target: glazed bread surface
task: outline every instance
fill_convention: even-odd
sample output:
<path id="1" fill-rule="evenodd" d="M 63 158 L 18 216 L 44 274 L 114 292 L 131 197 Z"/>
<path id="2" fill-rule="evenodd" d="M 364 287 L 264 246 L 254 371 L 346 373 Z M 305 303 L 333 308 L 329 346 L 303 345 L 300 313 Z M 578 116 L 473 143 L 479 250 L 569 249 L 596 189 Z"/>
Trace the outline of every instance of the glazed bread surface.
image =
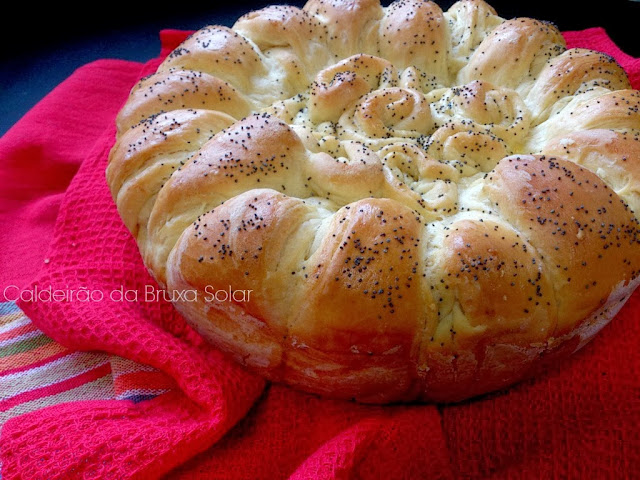
<path id="1" fill-rule="evenodd" d="M 137 241 L 143 261 L 160 286 L 170 292 L 194 292 L 194 296 L 175 295 L 175 307 L 208 341 L 265 378 L 325 396 L 377 403 L 416 401 L 455 402 L 510 386 L 578 350 L 614 317 L 640 282 L 640 94 L 631 88 L 624 70 L 608 55 L 584 49 L 568 49 L 556 26 L 530 18 L 503 19 L 483 0 L 460 0 L 446 11 L 430 1 L 400 0 L 383 7 L 378 0 L 309 0 L 304 7 L 274 6 L 245 14 L 231 27 L 209 25 L 190 35 L 150 76 L 139 81 L 117 117 L 117 136 L 105 175 L 123 222 Z"/>

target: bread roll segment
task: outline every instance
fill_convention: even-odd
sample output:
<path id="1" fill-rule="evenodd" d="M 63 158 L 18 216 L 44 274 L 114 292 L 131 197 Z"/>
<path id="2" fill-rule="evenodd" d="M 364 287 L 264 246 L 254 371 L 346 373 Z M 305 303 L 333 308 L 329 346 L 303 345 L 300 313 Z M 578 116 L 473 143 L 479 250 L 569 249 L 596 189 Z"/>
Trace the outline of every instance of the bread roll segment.
<path id="1" fill-rule="evenodd" d="M 122 220 L 139 245 L 143 262 L 186 320 L 212 344 L 266 379 L 325 396 L 377 404 L 397 402 L 456 402 L 508 387 L 581 348 L 616 315 L 640 282 L 640 98 L 617 63 L 607 55 L 583 49 L 567 50 L 559 30 L 549 23 L 529 18 L 504 19 L 484 0 L 460 0 L 446 11 L 432 1 L 398 0 L 385 8 L 376 0 L 309 0 L 303 8 L 275 5 L 243 15 L 231 28 L 209 24 L 189 37 L 149 76 L 134 86 L 117 119 L 117 136 L 105 175 Z"/>

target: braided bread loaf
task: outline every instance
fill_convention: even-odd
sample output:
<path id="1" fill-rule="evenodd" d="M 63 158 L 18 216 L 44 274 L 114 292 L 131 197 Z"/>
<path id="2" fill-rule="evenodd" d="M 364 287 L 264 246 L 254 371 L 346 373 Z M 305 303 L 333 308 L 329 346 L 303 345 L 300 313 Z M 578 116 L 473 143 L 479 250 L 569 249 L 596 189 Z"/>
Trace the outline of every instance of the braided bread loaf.
<path id="1" fill-rule="evenodd" d="M 582 347 L 616 314 L 640 281 L 640 164 L 640 98 L 615 60 L 599 52 L 566 48 L 562 35 L 553 25 L 529 18 L 503 19 L 483 0 L 460 0 L 444 13 L 433 1 L 399 0 L 384 8 L 377 0 L 309 0 L 303 8 L 276 6 L 245 14 L 231 28 L 210 25 L 194 33 L 162 63 L 156 72 L 135 86 L 117 119 L 118 136 L 108 161 L 107 179 L 121 217 L 137 241 L 145 264 L 161 287 L 170 292 L 196 291 L 194 298 L 178 294 L 174 305 L 209 341 L 264 377 L 328 396 L 377 403 L 404 401 L 456 401 L 505 387 Z"/>

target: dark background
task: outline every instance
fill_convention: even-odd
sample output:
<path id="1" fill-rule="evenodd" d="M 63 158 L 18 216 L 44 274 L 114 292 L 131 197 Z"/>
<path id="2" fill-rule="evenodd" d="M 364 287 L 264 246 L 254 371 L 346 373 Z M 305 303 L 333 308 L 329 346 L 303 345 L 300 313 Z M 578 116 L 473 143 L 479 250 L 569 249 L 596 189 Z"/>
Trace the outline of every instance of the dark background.
<path id="1" fill-rule="evenodd" d="M 3 29 L 0 34 L 0 136 L 41 98 L 82 64 L 101 58 L 117 58 L 126 60 L 143 61 L 156 56 L 159 51 L 158 31 L 165 28 L 194 30 L 208 24 L 232 25 L 239 16 L 249 10 L 276 3 L 303 6 L 304 1 L 253 0 L 232 0 L 224 5 L 217 5 L 213 2 L 190 2 L 178 1 L 166 3 L 164 7 L 152 2 L 102 2 L 95 5 L 82 3 L 80 8 L 63 7 L 60 2 L 49 2 L 37 6 L 30 2 L 14 3 L 15 13 L 4 15 Z M 528 2 L 488 0 L 502 18 L 525 16 L 552 21 L 562 30 L 576 30 L 599 26 L 604 27 L 612 39 L 627 53 L 634 56 L 640 56 L 640 2 L 632 0 L 614 0 L 594 2 L 579 1 L 543 0 Z M 455 2 L 442 0 L 437 2 L 445 10 Z M 382 5 L 389 5 L 389 1 L 382 0 Z"/>

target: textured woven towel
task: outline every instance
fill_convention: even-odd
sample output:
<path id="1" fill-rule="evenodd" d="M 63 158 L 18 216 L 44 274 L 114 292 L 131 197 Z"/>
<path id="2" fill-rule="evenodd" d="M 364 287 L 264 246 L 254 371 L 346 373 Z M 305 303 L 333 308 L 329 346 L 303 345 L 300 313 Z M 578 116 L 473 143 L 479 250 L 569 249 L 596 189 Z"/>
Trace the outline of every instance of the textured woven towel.
<path id="1" fill-rule="evenodd" d="M 48 356 L 0 371 L 0 402 L 0 413 L 6 421 L 0 428 L 0 459 L 3 479 L 170 478 L 270 479 L 405 478 L 481 479 L 496 478 L 631 478 L 640 471 L 640 359 L 640 295 L 635 294 L 611 325 L 577 355 L 541 376 L 504 392 L 453 406 L 365 406 L 321 399 L 267 383 L 249 374 L 206 345 L 162 299 L 143 295 L 154 284 L 142 264 L 135 243 L 121 223 L 105 183 L 104 170 L 114 135 L 113 119 L 135 81 L 156 68 L 159 58 L 145 64 L 106 60 L 83 66 L 26 115 L 0 141 L 0 286 L 6 301 L 20 290 L 42 296 L 0 305 L 0 346 L 14 345 L 4 357 L 15 360 L 17 340 L 38 350 L 36 338 L 79 360 L 56 370 L 56 360 Z M 599 28 L 565 34 L 569 45 L 598 49 L 613 55 L 629 73 L 635 88 L 640 87 L 640 61 L 623 54 Z M 28 408 L 16 409 L 57 383 L 58 400 Z M 185 37 L 185 32 L 162 31 L 162 58 Z M 75 395 L 72 389 L 104 378 L 105 382 L 90 395 Z M 128 384 L 118 384 L 118 371 L 144 373 Z M 134 392 L 155 383 L 158 388 L 143 401 Z M 45 373 L 77 368 L 64 379 Z M 52 291 L 60 292 L 56 301 L 46 301 Z"/>

